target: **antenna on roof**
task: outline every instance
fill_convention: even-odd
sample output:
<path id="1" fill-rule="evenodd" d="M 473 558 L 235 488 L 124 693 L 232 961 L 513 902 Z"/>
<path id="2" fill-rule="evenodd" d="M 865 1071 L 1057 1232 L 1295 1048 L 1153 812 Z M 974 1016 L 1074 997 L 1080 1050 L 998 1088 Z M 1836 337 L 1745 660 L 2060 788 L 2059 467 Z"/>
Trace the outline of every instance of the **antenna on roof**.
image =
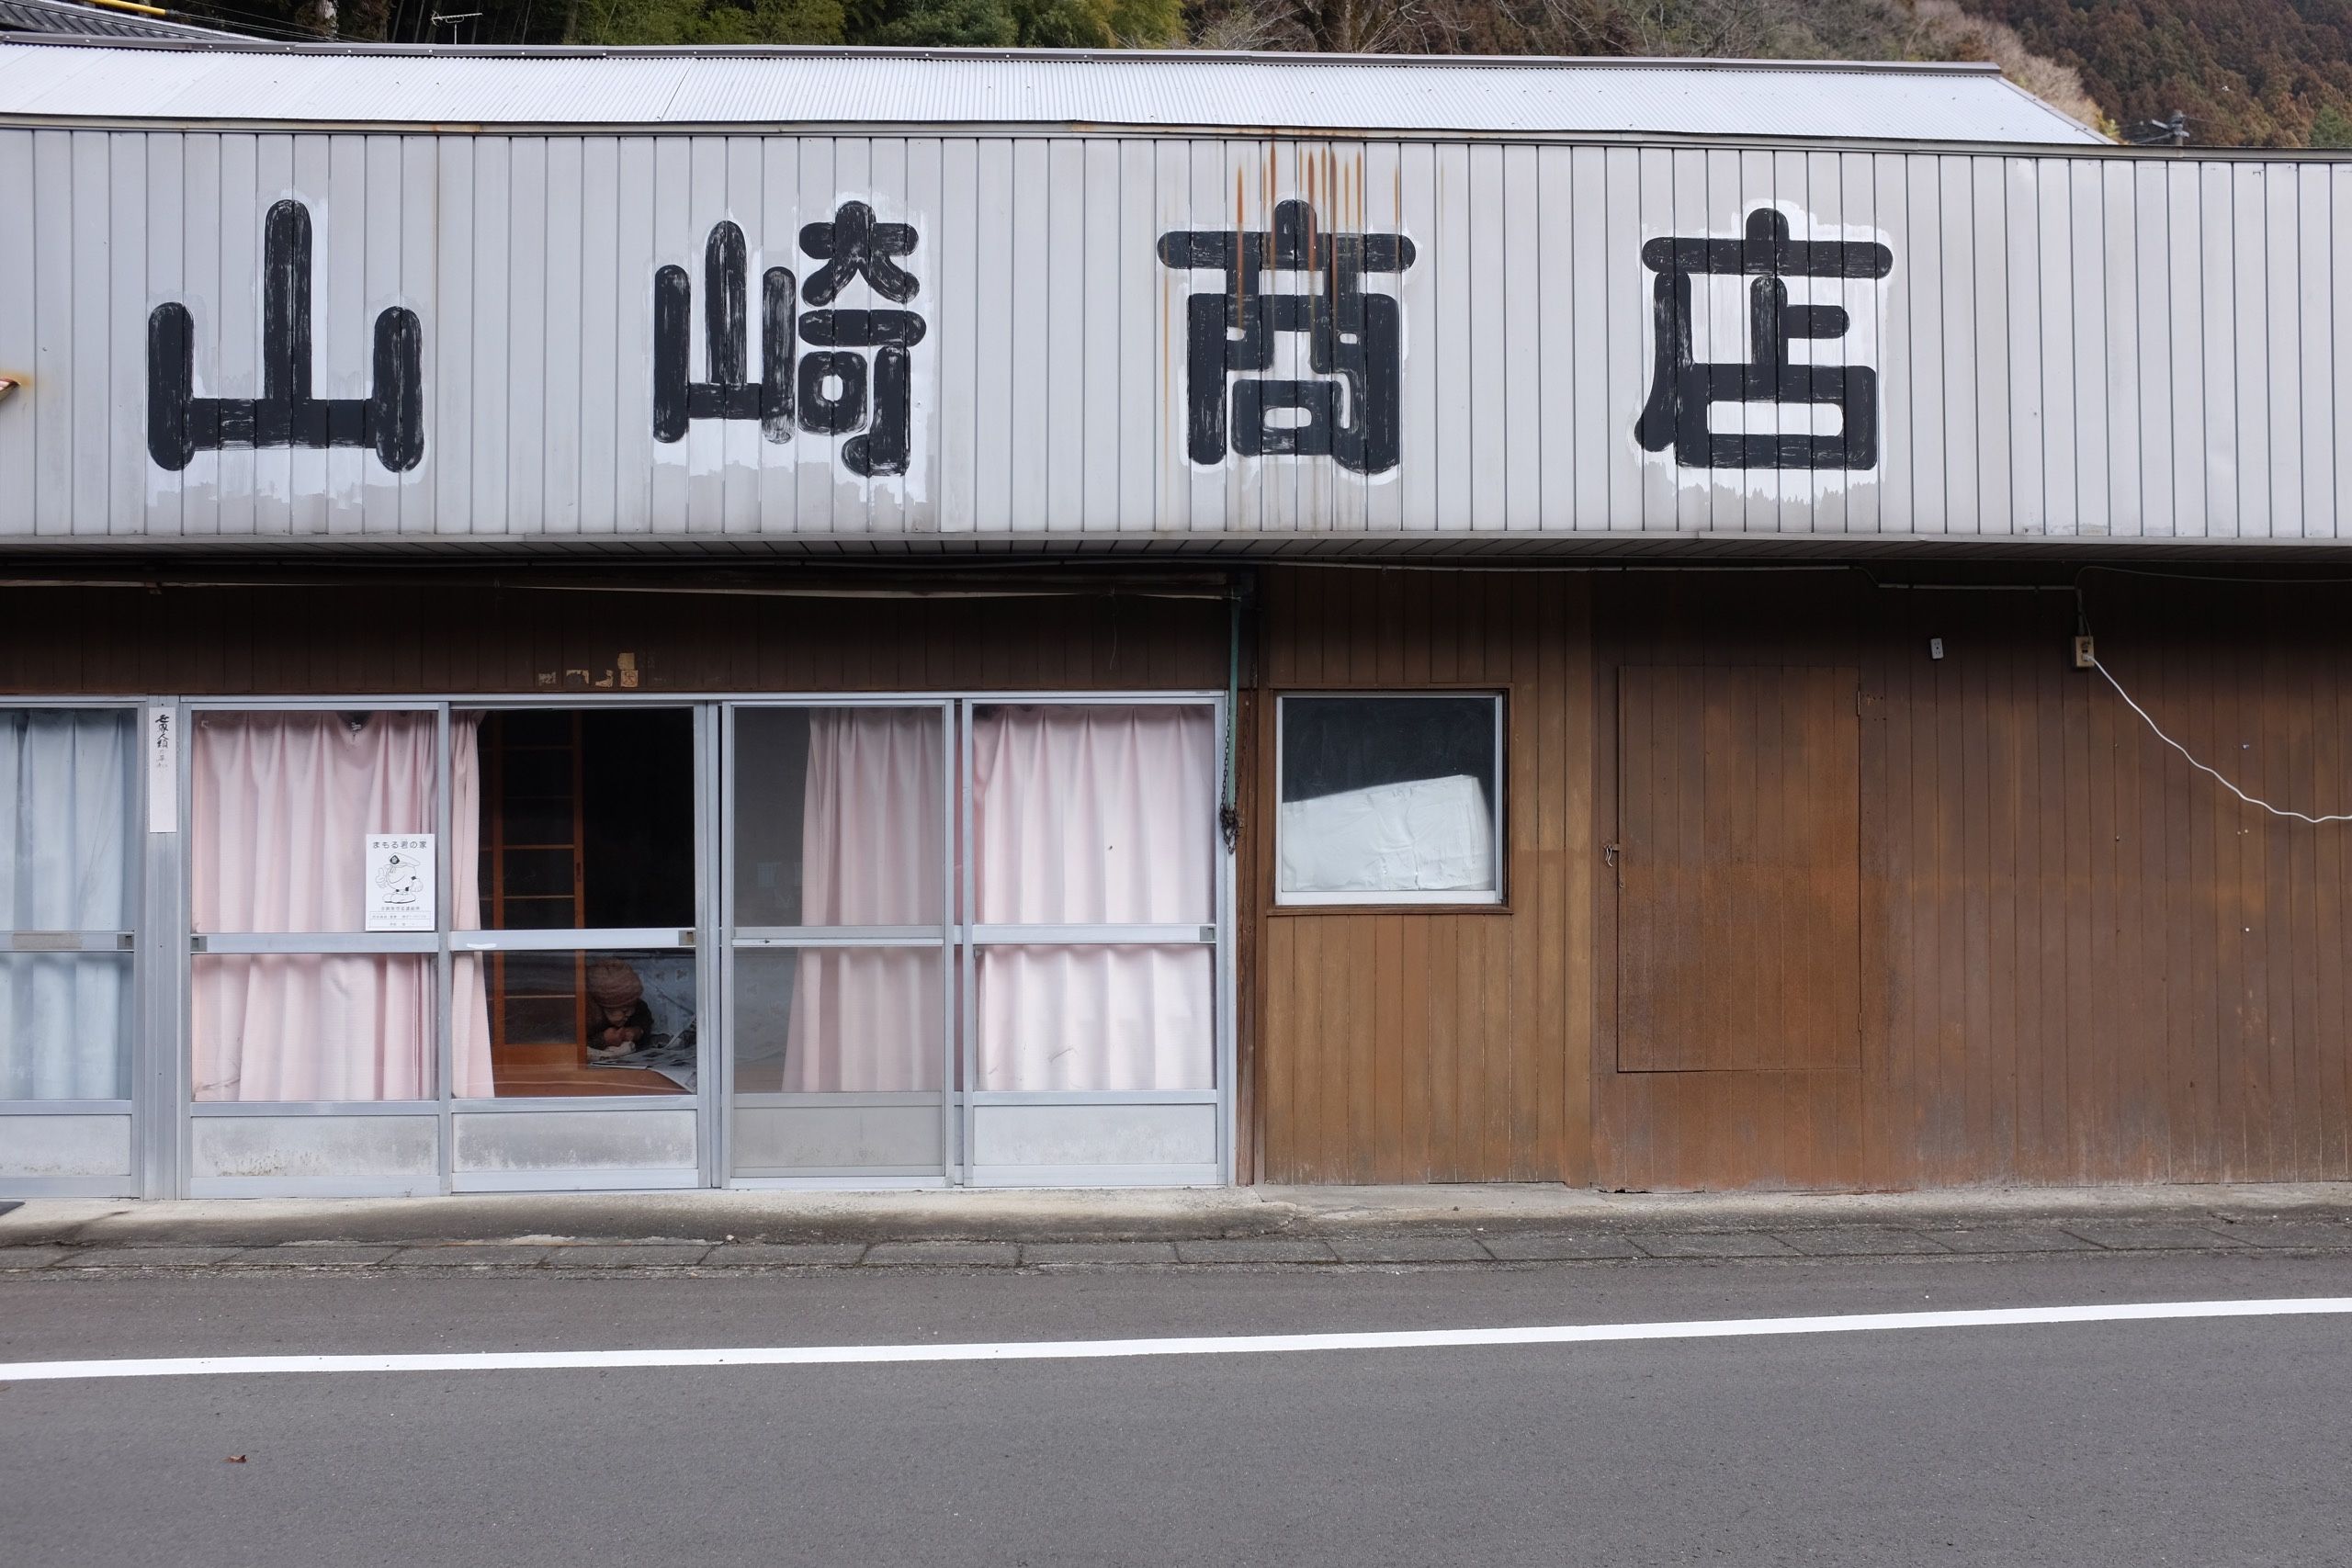
<path id="1" fill-rule="evenodd" d="M 2186 146 L 2189 132 L 2188 122 L 2183 111 L 2176 110 L 2165 119 L 2153 119 L 2128 126 L 2122 132 L 2123 140 L 2129 144 L 2136 146 Z"/>
<path id="2" fill-rule="evenodd" d="M 436 30 L 445 26 L 449 27 L 451 35 L 447 41 L 453 46 L 458 43 L 458 32 L 459 23 L 478 22 L 483 13 L 480 11 L 462 13 L 442 13 L 436 10 L 430 16 L 430 27 Z"/>

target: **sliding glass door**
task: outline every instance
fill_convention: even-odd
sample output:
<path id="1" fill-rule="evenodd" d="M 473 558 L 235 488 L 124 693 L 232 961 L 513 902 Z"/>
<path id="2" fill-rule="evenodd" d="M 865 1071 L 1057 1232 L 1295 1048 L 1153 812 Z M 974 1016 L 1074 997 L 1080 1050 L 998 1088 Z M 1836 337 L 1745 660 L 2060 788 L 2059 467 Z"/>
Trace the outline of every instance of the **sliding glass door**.
<path id="1" fill-rule="evenodd" d="M 725 955 L 732 1009 L 728 1079 L 733 1089 L 729 1166 L 736 1179 L 855 1184 L 943 1181 L 954 1161 L 950 914 L 953 892 L 953 705 L 896 702 L 874 705 L 765 705 L 736 706 L 729 717 Z"/>
<path id="2" fill-rule="evenodd" d="M 196 1196 L 681 1187 L 706 1180 L 700 1073 L 707 718 L 695 705 L 633 703 L 481 705 L 413 699 L 342 706 L 317 701 L 192 705 L 185 750 L 187 964 L 186 1190 Z"/>
<path id="3" fill-rule="evenodd" d="M 1218 713 L 1213 699 L 1118 699 L 737 705 L 728 718 L 725 950 L 729 1003 L 730 1172 L 738 1182 L 1216 1182 L 1227 1169 L 1221 1098 L 1226 990 L 1221 965 Z"/>
<path id="4" fill-rule="evenodd" d="M 0 707 L 0 1003 L 8 1023 L 0 1032 L 0 1193 L 119 1195 L 136 1190 L 131 1067 L 143 837 L 137 823 L 141 752 L 137 711 L 130 708 L 18 705 Z"/>
<path id="5" fill-rule="evenodd" d="M 1059 1184 L 1215 1181 L 1219 1179 L 1218 789 L 1216 710 L 1199 700 L 1023 701 L 965 705 L 967 824 L 964 1038 L 968 1071 L 964 1145 L 967 1179 L 978 1183 Z"/>
<path id="6" fill-rule="evenodd" d="M 1228 856 L 1218 834 L 1223 738 L 1214 696 L 1136 695 L 514 701 L 212 702 L 189 705 L 185 765 L 185 1190 L 198 1195 L 662 1188 L 719 1180 L 821 1185 L 1213 1183 L 1229 1176 Z M 121 1094 L 119 990 L 130 926 L 111 880 L 71 910 L 22 897 L 7 976 L 40 1011 L 68 979 L 84 1040 L 47 1045 L 10 1099 Z M 41 740 L 123 773 L 130 748 L 120 716 Z M 119 851 L 131 797 L 94 783 L 75 797 Z"/>

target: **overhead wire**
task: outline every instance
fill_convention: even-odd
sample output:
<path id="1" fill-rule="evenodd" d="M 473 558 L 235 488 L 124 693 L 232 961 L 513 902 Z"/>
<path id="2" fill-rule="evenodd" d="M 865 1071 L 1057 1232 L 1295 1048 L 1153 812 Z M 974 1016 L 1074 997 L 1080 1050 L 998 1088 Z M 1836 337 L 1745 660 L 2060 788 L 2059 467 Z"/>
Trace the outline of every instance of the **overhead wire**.
<path id="1" fill-rule="evenodd" d="M 2191 751 L 2188 747 L 2167 732 L 2097 655 L 2095 639 L 2086 660 L 2125 704 L 2158 739 L 2186 760 L 2191 767 L 2213 779 L 2238 799 L 2275 817 L 2317 826 L 2352 821 L 2352 812 L 2315 815 L 2290 807 L 2281 807 L 2252 794 Z M 2077 630 L 2086 640 L 2093 637 L 2078 571 L 2075 591 Z M 2098 570 L 2128 572 L 2138 575 L 2190 577 L 2194 574 L 2139 573 L 2123 568 L 2085 568 L 2084 572 Z M 2207 581 L 2249 581 L 2245 579 L 2203 579 Z"/>

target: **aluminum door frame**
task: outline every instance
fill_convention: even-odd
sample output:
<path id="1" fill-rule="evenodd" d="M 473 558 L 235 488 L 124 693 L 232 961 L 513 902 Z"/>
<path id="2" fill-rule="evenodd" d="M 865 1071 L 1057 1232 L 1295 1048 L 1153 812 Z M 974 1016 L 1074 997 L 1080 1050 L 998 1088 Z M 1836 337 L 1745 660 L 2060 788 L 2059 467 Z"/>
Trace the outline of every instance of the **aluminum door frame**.
<path id="1" fill-rule="evenodd" d="M 148 787 L 152 769 L 145 764 L 145 719 L 152 711 L 171 711 L 172 705 L 153 697 L 8 697 L 0 700 L 0 710 L 100 711 L 130 714 L 134 736 L 125 857 L 132 873 L 133 895 L 127 930 L 113 931 L 40 931 L 0 929 L 0 952 L 123 953 L 130 972 L 127 1003 L 130 1035 L 123 1066 L 122 1097 L 79 1100 L 0 1100 L 0 1130 L 14 1117 L 74 1116 L 121 1119 L 127 1123 L 128 1169 L 118 1175 L 0 1178 L 0 1194 L 15 1198 L 160 1196 L 150 1169 L 149 1148 L 158 1126 L 165 1122 L 149 1079 L 154 1070 L 148 1022 L 155 981 L 171 966 L 153 963 L 148 909 L 153 897 L 154 879 Z"/>
<path id="2" fill-rule="evenodd" d="M 958 944 L 963 1006 L 958 1043 L 966 1086 L 961 1133 L 964 1183 L 989 1186 L 1147 1185 L 1231 1185 L 1235 1168 L 1236 996 L 1233 976 L 1234 850 L 1213 839 L 1212 926 L 1112 924 L 1010 927 L 978 922 L 975 867 L 968 854 L 959 868 Z M 1053 938 L 1025 945 L 1182 944 L 1197 942 L 1213 945 L 1213 1086 L 1207 1090 L 1095 1090 L 989 1091 L 978 1089 L 977 949 L 984 945 L 1023 945 L 1022 936 Z M 989 1106 L 1204 1104 L 1214 1106 L 1216 1150 L 1209 1181 L 1171 1180 L 1159 1168 L 1120 1166 L 984 1168 L 974 1159 L 978 1111 Z M 1219 691 L 970 693 L 958 697 L 958 804 L 964 844 L 975 843 L 973 744 L 976 710 L 990 706 L 1136 707 L 1171 706 L 1205 708 L 1211 716 L 1214 756 L 1223 757 L 1231 716 Z"/>
<path id="3" fill-rule="evenodd" d="M 710 1185 L 714 1121 L 707 1047 L 699 1053 L 695 1096 L 545 1097 L 460 1100 L 454 1094 L 453 968 L 457 937 L 488 939 L 476 952 L 545 947 L 544 933 L 458 933 L 451 922 L 453 774 L 450 745 L 453 714 L 461 711 L 639 708 L 684 709 L 694 716 L 695 941 L 675 942 L 683 927 L 602 934 L 671 934 L 673 948 L 696 951 L 697 1019 L 715 977 L 709 958 L 711 800 L 712 694 L 565 691 L 537 694 L 212 696 L 153 702 L 176 710 L 177 830 L 164 850 L 175 878 L 169 903 L 148 905 L 157 986 L 168 987 L 172 1029 L 153 1033 L 154 1050 L 170 1057 L 169 1077 L 172 1191 L 179 1196 L 367 1196 L 467 1190 L 644 1190 Z M 418 952 L 435 959 L 435 1097 L 413 1101 L 194 1101 L 190 1081 L 192 956 L 197 953 L 187 865 L 194 850 L 187 810 L 192 784 L 192 724 L 205 712 L 343 712 L 361 710 L 435 713 L 436 930 L 430 933 L 205 933 L 203 953 Z M 456 1171 L 456 1117 L 557 1111 L 582 1115 L 691 1108 L 695 1111 L 696 1156 L 692 1171 L 533 1171 L 504 1178 L 460 1178 Z M 196 1177 L 194 1122 L 207 1119 L 428 1118 L 435 1122 L 435 1174 L 421 1180 L 371 1176 L 297 1178 Z M 601 934 L 564 931 L 567 940 Z"/>
<path id="4" fill-rule="evenodd" d="M 978 1109 L 996 1104 L 1212 1105 L 1216 1132 L 1216 1160 L 1200 1172 L 1204 1182 L 1227 1186 L 1234 1180 L 1238 1002 L 1234 976 L 1234 851 L 1217 840 L 1213 849 L 1212 936 L 1195 925 L 988 928 L 973 919 L 972 863 L 957 850 L 972 841 L 970 750 L 974 709 L 997 705 L 1191 706 L 1208 710 L 1219 757 L 1229 738 L 1230 712 L 1221 691 L 775 694 L 722 697 L 718 800 L 718 904 L 713 914 L 722 975 L 718 994 L 721 1045 L 717 1076 L 728 1107 L 717 1124 L 719 1184 L 750 1189 L 865 1189 L 952 1187 L 974 1184 L 974 1121 Z M 918 944 L 854 934 L 931 928 L 760 928 L 760 936 L 742 941 L 734 923 L 735 718 L 743 710 L 938 709 L 947 728 L 944 773 L 943 976 L 942 1166 L 937 1175 L 830 1170 L 743 1177 L 734 1171 L 735 955 L 741 949 Z M 1196 941 L 1213 946 L 1213 1085 L 1208 1090 L 982 1091 L 977 1086 L 977 946 L 1048 932 L 1102 942 Z M 1024 1186 L 1165 1181 L 1153 1167 L 1035 1169 L 1012 1180 Z M 837 1096 L 762 1097 L 751 1102 L 852 1106 Z"/>
<path id="5" fill-rule="evenodd" d="M 453 1192 L 675 1190 L 708 1186 L 715 1095 L 706 1069 L 710 1054 L 700 1043 L 711 985 L 709 858 L 714 846 L 708 818 L 710 704 L 695 697 L 639 692 L 627 694 L 573 691 L 515 696 L 452 697 L 446 705 L 452 722 L 459 713 L 637 710 L 685 711 L 693 724 L 687 760 L 694 771 L 691 856 L 694 872 L 691 926 L 460 931 L 453 923 L 441 933 L 453 972 L 445 995 L 440 1084 L 447 1118 L 442 1153 L 444 1188 Z M 455 957 L 530 952 L 581 953 L 637 952 L 692 953 L 695 956 L 697 1053 L 695 1090 L 686 1095 L 458 1097 L 454 1089 L 454 1017 L 445 1015 L 453 1003 Z M 529 1114 L 605 1115 L 690 1110 L 694 1112 L 695 1151 L 690 1166 L 459 1172 L 457 1119 Z"/>
<path id="6" fill-rule="evenodd" d="M 957 784 L 956 698 L 937 694 L 775 694 L 729 698 L 721 703 L 717 819 L 718 905 L 712 911 L 719 967 L 720 1042 L 718 1083 L 725 1098 L 717 1153 L 718 1184 L 746 1189 L 935 1189 L 961 1184 L 966 1162 L 960 1140 L 962 1090 L 957 1087 L 955 965 Z M 737 720 L 745 711 L 837 711 L 846 709 L 932 711 L 939 719 L 942 736 L 940 921 L 936 927 L 739 927 L 735 921 Z M 819 951 L 862 947 L 938 948 L 942 1001 L 939 1109 L 941 1157 L 938 1167 L 815 1168 L 792 1172 L 738 1175 L 735 1169 L 736 1117 L 741 1110 L 763 1107 L 854 1110 L 928 1102 L 934 1097 L 924 1091 L 740 1094 L 735 1090 L 737 954 L 743 951 Z"/>

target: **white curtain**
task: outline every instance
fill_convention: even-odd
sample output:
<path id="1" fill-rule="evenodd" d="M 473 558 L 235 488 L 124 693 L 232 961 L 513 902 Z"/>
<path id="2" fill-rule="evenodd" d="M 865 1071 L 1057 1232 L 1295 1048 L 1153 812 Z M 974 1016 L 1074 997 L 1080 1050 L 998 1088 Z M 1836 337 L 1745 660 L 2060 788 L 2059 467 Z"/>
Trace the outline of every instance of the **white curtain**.
<path id="1" fill-rule="evenodd" d="M 203 714 L 192 728 L 190 813 L 191 910 L 198 932 L 356 932 L 364 929 L 366 836 L 436 831 L 435 716 L 428 712 L 295 712 L 280 714 Z M 239 1101 L 419 1100 L 435 1095 L 434 964 L 429 955 L 297 954 L 199 956 L 191 974 L 192 1079 L 198 1100 Z M 458 1092 L 489 1093 L 487 1032 L 477 978 L 458 989 Z M 454 906 L 469 913 L 479 841 L 476 807 L 454 812 Z M 472 726 L 460 726 L 459 792 L 473 791 Z"/>
<path id="2" fill-rule="evenodd" d="M 17 931 L 103 932 L 133 929 L 137 877 L 132 815 L 135 720 L 122 711 L 0 709 L 0 919 Z M 0 959 L 0 1100 L 113 1099 L 127 1097 L 130 965 L 125 957 L 34 953 Z"/>
<path id="3" fill-rule="evenodd" d="M 1212 924 L 1217 801 L 1215 724 L 1207 709 L 1175 705 L 1038 705 L 984 709 L 973 730 L 978 920 L 984 924 Z M 984 947 L 977 957 L 979 1088 L 991 1090 L 1106 1090 L 1204 1089 L 1214 1087 L 1214 954 L 1208 944 Z"/>
<path id="4" fill-rule="evenodd" d="M 837 927 L 939 925 L 944 857 L 942 722 L 936 710 L 844 709 L 811 712 L 803 812 L 801 924 Z M 942 955 L 937 948 L 801 949 L 794 977 L 782 1088 L 788 1092 L 935 1090 L 941 1086 L 943 1048 Z"/>

